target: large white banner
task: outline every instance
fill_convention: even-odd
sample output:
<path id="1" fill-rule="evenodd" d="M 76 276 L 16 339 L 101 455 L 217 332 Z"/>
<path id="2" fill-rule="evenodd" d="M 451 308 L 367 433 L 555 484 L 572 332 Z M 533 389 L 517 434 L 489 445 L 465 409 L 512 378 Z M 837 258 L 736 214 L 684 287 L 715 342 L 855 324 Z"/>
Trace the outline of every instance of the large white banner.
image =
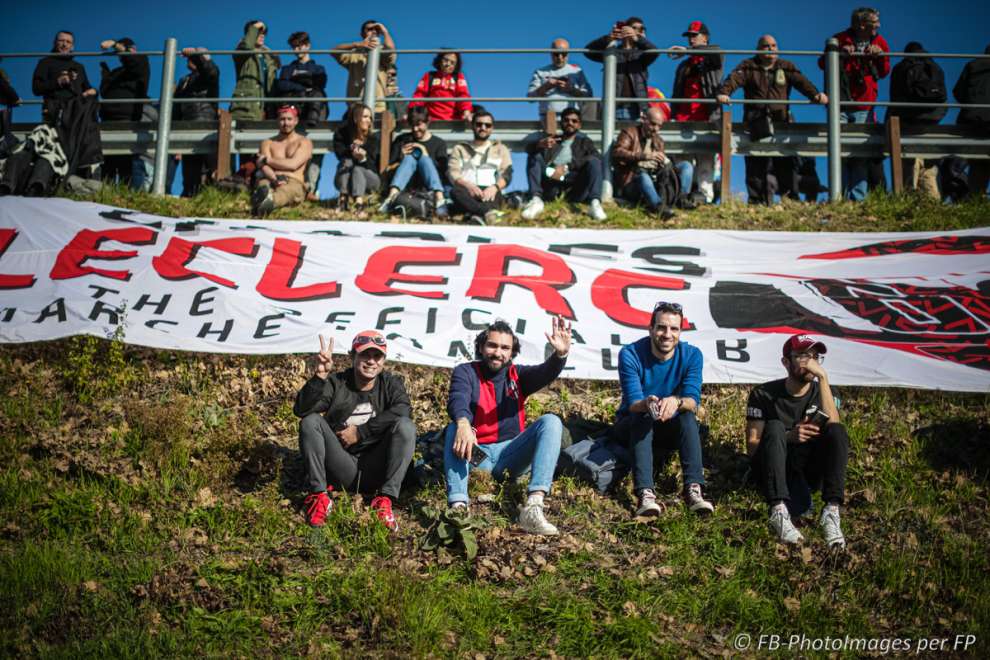
<path id="1" fill-rule="evenodd" d="M 474 335 L 496 317 L 510 322 L 522 339 L 521 363 L 543 360 L 551 313 L 571 319 L 576 339 L 565 376 L 614 380 L 620 347 L 645 335 L 653 306 L 659 299 L 682 304 L 687 318 L 682 338 L 705 353 L 705 382 L 752 383 L 782 377 L 781 346 L 788 335 L 802 331 L 828 344 L 826 368 L 836 384 L 899 386 L 990 392 L 990 229 L 912 234 L 845 234 L 680 230 L 652 231 L 535 229 L 338 222 L 170 219 L 88 203 L 6 197 L 0 200 L 0 341 L 11 343 L 53 339 L 81 333 L 106 336 L 122 325 L 126 342 L 159 348 L 236 353 L 309 353 L 318 350 L 318 333 L 334 335 L 339 353 L 361 329 L 379 328 L 390 337 L 389 359 L 449 367 L 472 357 Z"/>

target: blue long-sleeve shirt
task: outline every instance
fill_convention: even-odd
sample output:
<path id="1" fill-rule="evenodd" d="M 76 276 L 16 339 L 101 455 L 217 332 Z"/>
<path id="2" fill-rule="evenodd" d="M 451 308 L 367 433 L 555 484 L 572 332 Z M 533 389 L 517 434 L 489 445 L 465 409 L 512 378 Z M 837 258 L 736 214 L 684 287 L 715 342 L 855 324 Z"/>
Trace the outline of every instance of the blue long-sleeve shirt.
<path id="1" fill-rule="evenodd" d="M 628 415 L 630 405 L 651 395 L 661 398 L 672 396 L 691 398 L 700 404 L 703 364 L 703 355 L 699 349 L 683 341 L 678 343 L 671 358 L 665 361 L 658 360 L 651 351 L 650 337 L 648 336 L 622 347 L 619 354 L 619 375 L 622 392 L 622 400 L 617 413 L 618 419 Z"/>
<path id="2" fill-rule="evenodd" d="M 275 84 L 274 91 L 276 95 L 299 93 L 304 93 L 308 88 L 323 92 L 328 78 L 324 67 L 311 60 L 305 63 L 296 60 L 281 68 L 279 78 Z"/>

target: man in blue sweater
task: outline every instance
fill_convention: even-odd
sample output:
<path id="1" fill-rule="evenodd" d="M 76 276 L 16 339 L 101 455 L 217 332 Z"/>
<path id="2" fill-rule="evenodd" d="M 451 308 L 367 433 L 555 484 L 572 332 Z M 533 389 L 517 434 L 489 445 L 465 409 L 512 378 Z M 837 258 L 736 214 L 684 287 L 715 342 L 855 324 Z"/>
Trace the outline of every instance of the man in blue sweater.
<path id="1" fill-rule="evenodd" d="M 622 398 L 614 431 L 616 438 L 627 439 L 632 450 L 634 466 L 634 488 L 638 498 L 637 516 L 658 516 L 661 512 L 654 491 L 654 449 L 659 446 L 666 454 L 676 446 L 679 452 L 683 475 L 685 504 L 695 513 L 708 514 L 714 511 L 712 503 L 704 499 L 702 489 L 704 482 L 699 431 L 695 413 L 700 402 L 703 364 L 703 357 L 700 349 L 680 341 L 684 310 L 679 303 L 660 302 L 654 307 L 648 336 L 622 347 L 619 356 L 619 370 Z"/>

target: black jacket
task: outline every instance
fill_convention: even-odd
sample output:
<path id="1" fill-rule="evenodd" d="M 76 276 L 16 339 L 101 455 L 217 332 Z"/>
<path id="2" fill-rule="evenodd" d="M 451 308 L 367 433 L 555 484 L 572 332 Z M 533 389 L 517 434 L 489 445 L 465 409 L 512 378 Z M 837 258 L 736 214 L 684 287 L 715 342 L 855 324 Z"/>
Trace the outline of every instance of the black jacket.
<path id="1" fill-rule="evenodd" d="M 569 171 L 577 171 L 587 162 L 593 158 L 600 158 L 600 153 L 592 140 L 583 133 L 579 132 L 575 135 L 572 147 L 572 159 L 569 167 Z M 526 153 L 533 154 L 542 153 L 545 163 L 550 164 L 563 147 L 559 141 L 550 149 L 541 149 L 537 139 L 526 144 Z"/>
<path id="2" fill-rule="evenodd" d="M 686 55 L 684 60 L 677 66 L 672 92 L 672 98 L 685 98 L 684 86 L 689 76 L 700 76 L 702 98 L 713 99 L 722 80 L 724 63 L 724 56 L 720 53 L 703 55 L 698 63 L 693 62 L 695 56 Z M 712 110 L 709 116 L 709 121 L 718 121 L 721 116 L 721 105 L 713 104 L 709 106 Z M 682 104 L 673 104 L 672 111 L 672 116 L 677 114 Z M 698 49 L 719 49 L 718 45 L 705 45 Z"/>
<path id="3" fill-rule="evenodd" d="M 974 59 L 966 64 L 953 90 L 953 95 L 959 103 L 971 103 L 990 104 L 990 59 Z M 976 108 L 968 109 L 964 108 L 960 112 L 957 119 L 957 124 L 990 124 L 990 108 Z M 985 54 L 990 54 L 990 45 L 985 50 Z"/>
<path id="4" fill-rule="evenodd" d="M 917 101 L 917 96 L 911 92 L 911 78 L 923 72 L 925 78 L 930 82 L 930 86 L 938 86 L 945 90 L 944 71 L 932 58 L 906 57 L 892 68 L 890 79 L 890 101 L 895 102 Z M 947 114 L 947 108 L 903 107 L 888 107 L 886 117 L 898 116 L 904 121 L 931 124 L 938 123 Z M 929 99 L 924 102 L 944 102 L 948 99 L 944 98 L 938 99 Z"/>
<path id="5" fill-rule="evenodd" d="M 20 99 L 16 91 L 10 83 L 6 73 L 0 68 L 0 104 L 12 106 L 17 104 Z"/>
<path id="6" fill-rule="evenodd" d="M 339 429 L 351 415 L 360 401 L 360 395 L 354 381 L 352 369 L 329 374 L 325 381 L 315 375 L 307 381 L 297 394 L 293 410 L 294 414 L 301 418 L 313 413 L 322 413 L 333 430 Z M 359 453 L 386 437 L 394 424 L 401 418 L 411 418 L 411 405 L 402 377 L 387 371 L 382 371 L 377 378 L 374 387 L 366 394 L 376 414 L 358 428 L 358 441 L 346 449 L 351 453 Z"/>
<path id="7" fill-rule="evenodd" d="M 659 53 L 644 53 L 643 50 L 653 50 L 657 47 L 645 37 L 641 37 L 631 49 L 617 48 L 617 62 L 616 93 L 620 94 L 623 87 L 623 76 L 629 76 L 630 84 L 636 98 L 647 98 L 648 67 L 657 59 Z M 605 50 L 613 40 L 610 35 L 605 35 L 588 43 L 585 48 L 589 50 Z M 585 56 L 592 61 L 604 62 L 604 53 L 588 52 Z"/>
<path id="8" fill-rule="evenodd" d="M 443 182 L 447 180 L 448 150 L 447 145 L 442 138 L 431 134 L 431 138 L 422 144 L 426 149 L 426 154 L 433 162 Z M 410 130 L 396 137 L 391 146 L 389 165 L 398 165 L 403 158 L 402 149 L 406 144 L 418 142 Z M 418 180 L 418 175 L 415 175 L 410 183 Z"/>
<path id="9" fill-rule="evenodd" d="M 51 55 L 42 59 L 35 68 L 32 81 L 32 90 L 34 95 L 48 99 L 69 99 L 76 96 L 80 96 L 84 91 L 92 87 L 89 81 L 84 66 L 73 59 L 71 55 Z M 75 73 L 75 77 L 66 88 L 60 87 L 57 81 L 59 73 L 64 70 Z"/>
<path id="10" fill-rule="evenodd" d="M 351 149 L 351 145 L 354 139 L 348 125 L 342 123 L 334 133 L 332 146 L 335 154 L 340 163 L 345 159 L 352 159 Z M 380 146 L 378 133 L 371 133 L 368 137 L 363 145 L 367 155 L 367 161 L 361 164 L 364 167 L 377 171 L 379 159 Z"/>
<path id="11" fill-rule="evenodd" d="M 150 73 L 148 56 L 142 55 L 120 55 L 121 66 L 111 70 L 105 63 L 101 63 L 102 78 L 100 88 L 100 93 L 104 100 L 113 99 L 147 99 Z M 100 117 L 102 121 L 140 121 L 143 103 L 124 104 L 120 103 L 103 103 L 100 107 Z"/>
<path id="12" fill-rule="evenodd" d="M 190 56 L 191 61 L 196 65 L 196 71 L 188 74 L 180 79 L 174 94 L 175 98 L 217 98 L 219 94 L 219 69 L 215 63 L 201 54 Z M 214 102 L 197 101 L 199 102 L 179 103 L 173 105 L 173 118 L 177 120 L 194 121 L 212 121 L 217 119 L 218 104 Z"/>

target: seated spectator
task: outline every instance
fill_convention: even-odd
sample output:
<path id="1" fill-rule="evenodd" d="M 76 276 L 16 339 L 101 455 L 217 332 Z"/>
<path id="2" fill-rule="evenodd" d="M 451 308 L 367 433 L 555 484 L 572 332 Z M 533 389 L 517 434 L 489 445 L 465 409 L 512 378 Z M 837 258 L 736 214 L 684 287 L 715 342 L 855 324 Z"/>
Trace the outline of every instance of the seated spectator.
<path id="1" fill-rule="evenodd" d="M 729 95 L 742 86 L 746 99 L 771 99 L 777 101 L 788 100 L 792 86 L 815 103 L 825 105 L 828 101 L 827 95 L 820 92 L 800 71 L 793 63 L 778 57 L 776 40 L 771 34 L 760 36 L 756 48 L 763 53 L 741 61 L 717 90 L 717 101 L 724 104 L 729 102 Z M 774 193 L 768 182 L 772 164 L 781 198 L 798 199 L 798 188 L 795 178 L 793 157 L 788 156 L 771 158 L 746 156 L 745 163 L 748 200 L 751 204 L 773 204 Z M 752 139 L 758 140 L 772 135 L 774 123 L 790 123 L 791 115 L 787 105 L 782 103 L 768 104 L 749 104 L 745 106 L 744 121 Z"/>
<path id="2" fill-rule="evenodd" d="M 53 55 L 43 58 L 36 67 L 33 75 L 32 88 L 34 94 L 46 100 L 55 99 L 67 99 L 79 96 L 89 97 L 97 95 L 97 90 L 90 84 L 83 65 L 73 60 L 71 54 L 74 49 L 74 34 L 68 31 L 59 31 L 55 37 L 52 51 Z"/>
<path id="3" fill-rule="evenodd" d="M 746 410 L 746 447 L 753 468 L 752 473 L 768 503 L 770 529 L 775 538 L 783 543 L 796 544 L 803 542 L 803 536 L 793 525 L 791 515 L 801 516 L 812 507 L 810 488 L 821 488 L 824 504 L 820 520 L 826 544 L 831 548 L 846 545 L 840 522 L 840 507 L 843 502 L 849 450 L 849 438 L 838 411 L 838 399 L 831 388 L 828 375 L 822 366 L 826 345 L 806 335 L 794 335 L 785 342 L 781 361 L 787 373 L 787 377 L 757 386 L 750 393 Z"/>
<path id="4" fill-rule="evenodd" d="M 296 107 L 287 105 L 278 110 L 279 133 L 275 138 L 264 140 L 256 156 L 255 161 L 259 173 L 255 191 L 252 196 L 252 210 L 255 216 L 264 216 L 277 208 L 296 205 L 304 201 L 306 196 L 304 175 L 306 167 L 312 155 L 313 146 L 308 138 L 295 132 L 299 119 L 299 112 Z"/>
<path id="5" fill-rule="evenodd" d="M 974 104 L 990 104 L 990 58 L 970 60 L 965 66 L 953 90 L 953 96 L 959 103 Z M 957 118 L 957 124 L 968 127 L 974 132 L 984 137 L 990 135 L 990 108 L 962 108 Z M 987 187 L 990 180 L 990 159 L 970 159 L 968 184 L 972 194 L 982 197 L 987 194 Z M 990 56 L 990 45 L 987 45 L 984 52 Z"/>
<path id="6" fill-rule="evenodd" d="M 372 114 L 369 107 L 361 103 L 355 103 L 349 108 L 344 121 L 335 131 L 333 139 L 333 149 L 339 162 L 335 177 L 335 184 L 340 194 L 339 208 L 346 209 L 351 205 L 360 210 L 365 204 L 365 196 L 379 190 L 381 181 L 378 171 L 380 145 L 378 136 L 373 132 Z"/>
<path id="7" fill-rule="evenodd" d="M 456 144 L 449 158 L 448 177 L 453 186 L 451 194 L 456 209 L 468 215 L 468 223 L 480 225 L 495 222 L 503 202 L 502 191 L 510 184 L 512 172 L 511 155 L 505 144 L 491 138 L 494 127 L 494 117 L 488 110 L 478 109 L 472 120 L 473 142 Z"/>
<path id="8" fill-rule="evenodd" d="M 710 54 L 690 54 L 677 66 L 672 93 L 674 98 L 705 99 L 714 99 L 723 76 L 724 56 L 720 53 L 714 52 Z M 714 191 L 715 153 L 680 157 L 685 160 L 692 159 L 699 194 L 691 199 L 709 204 L 714 201 Z M 673 110 L 673 121 L 681 121 L 720 122 L 722 109 L 719 104 L 689 102 L 676 104 Z M 709 44 L 710 33 L 708 28 L 702 21 L 692 21 L 682 36 L 687 37 L 688 47 L 693 50 L 718 50 L 718 46 Z M 684 57 L 683 53 L 669 53 L 672 60 Z M 684 46 L 670 46 L 674 50 L 686 50 Z"/>
<path id="9" fill-rule="evenodd" d="M 564 110 L 568 108 L 581 109 L 579 104 L 570 99 L 592 97 L 592 89 L 582 69 L 577 65 L 568 62 L 570 44 L 566 39 L 558 38 L 552 42 L 551 64 L 538 68 L 533 72 L 527 93 L 528 97 L 543 97 L 562 100 L 540 100 L 539 105 L 539 116 L 542 121 L 547 112 L 551 110 L 559 115 Z"/>
<path id="10" fill-rule="evenodd" d="M 149 61 L 147 55 L 118 55 L 122 66 L 112 69 L 104 62 L 100 62 L 101 72 L 100 94 L 104 101 L 100 106 L 100 121 L 141 121 L 143 103 L 108 103 L 107 101 L 118 99 L 147 99 L 150 73 Z M 102 171 L 102 177 L 109 181 L 119 180 L 122 184 L 129 185 L 131 178 L 134 156 L 130 155 L 105 156 Z M 109 39 L 101 42 L 100 46 L 101 50 L 111 50 L 115 53 L 136 53 L 137 47 L 132 39 L 125 37 L 118 40 Z"/>
<path id="11" fill-rule="evenodd" d="M 603 51 L 609 48 L 614 42 L 618 42 L 616 86 L 615 93 L 620 98 L 647 98 L 648 67 L 657 59 L 659 53 L 646 53 L 641 51 L 656 49 L 655 45 L 646 38 L 646 28 L 641 18 L 631 17 L 624 21 L 616 22 L 610 33 L 588 43 L 584 48 L 594 51 Z M 618 103 L 616 107 L 616 119 L 638 119 L 642 110 L 640 103 Z M 590 52 L 585 54 L 591 61 L 604 62 L 604 52 Z"/>
<path id="12" fill-rule="evenodd" d="M 261 20 L 251 20 L 244 25 L 244 36 L 235 49 L 247 52 L 232 55 L 235 65 L 236 81 L 232 97 L 271 97 L 274 85 L 280 65 L 280 60 L 277 55 L 271 54 L 265 43 L 267 28 Z M 234 101 L 229 108 L 233 120 L 263 120 L 266 116 L 265 104 L 261 101 Z"/>
<path id="13" fill-rule="evenodd" d="M 462 59 L 459 53 L 447 51 L 437 54 L 433 61 L 434 70 L 426 73 L 419 82 L 413 94 L 414 98 L 441 98 L 460 99 L 455 101 L 414 101 L 409 104 L 410 107 L 426 106 L 431 120 L 457 120 L 472 121 L 473 109 L 466 79 L 461 71 Z"/>
<path id="14" fill-rule="evenodd" d="M 390 186 L 389 193 L 379 209 L 379 213 L 387 213 L 399 194 L 409 186 L 414 190 L 425 190 L 433 193 L 437 217 L 445 218 L 449 215 L 446 204 L 443 177 L 446 173 L 448 164 L 447 145 L 441 138 L 430 133 L 428 111 L 422 107 L 410 107 L 407 113 L 407 120 L 410 130 L 398 136 L 392 143 L 389 164 L 395 168 Z"/>
<path id="15" fill-rule="evenodd" d="M 670 219 L 675 215 L 671 207 L 679 202 L 678 198 L 666 198 L 659 177 L 664 175 L 663 169 L 676 169 L 676 175 L 680 183 L 680 190 L 690 189 L 694 169 L 689 161 L 683 161 L 674 166 L 664 152 L 664 144 L 660 132 L 664 122 L 664 112 L 656 108 L 649 108 L 640 124 L 624 128 L 616 140 L 612 156 L 615 172 L 615 187 L 629 201 L 645 201 L 650 210 L 659 214 L 662 219 Z M 692 208 L 690 202 L 680 201 L 685 207 Z"/>
<path id="16" fill-rule="evenodd" d="M 291 34 L 287 42 L 296 53 L 296 60 L 282 68 L 274 89 L 274 95 L 278 97 L 293 97 L 301 99 L 326 96 L 326 88 L 327 75 L 324 67 L 313 61 L 309 53 L 311 46 L 310 38 L 307 32 L 302 31 Z M 327 120 L 328 107 L 326 102 L 300 102 L 301 120 L 305 127 L 311 128 L 316 126 L 318 122 Z M 306 173 L 307 197 L 310 201 L 318 201 L 318 187 L 324 154 L 314 154 Z"/>
<path id="17" fill-rule="evenodd" d="M 307 523 L 314 527 L 323 526 L 333 506 L 328 494 L 334 489 L 377 494 L 370 502 L 380 521 L 391 531 L 399 529 L 392 508 L 399 495 L 406 472 L 412 462 L 416 436 L 415 426 L 411 418 L 411 404 L 401 376 L 384 370 L 387 350 L 386 338 L 375 329 L 358 332 L 352 341 L 350 354 L 352 365 L 349 369 L 333 372 L 333 339 L 326 343 L 320 335 L 320 350 L 314 374 L 297 393 L 293 413 L 300 418 L 299 445 L 306 471 L 309 495 L 304 499 Z"/>
<path id="18" fill-rule="evenodd" d="M 217 98 L 219 94 L 219 69 L 204 48 L 187 47 L 182 49 L 181 53 L 186 60 L 189 73 L 179 80 L 174 95 L 175 99 L 196 99 Z M 217 166 L 216 152 L 206 154 L 187 154 L 182 157 L 183 198 L 196 195 L 204 184 L 213 179 Z M 173 118 L 182 121 L 217 121 L 218 107 L 217 102 L 201 101 L 185 103 L 174 103 L 173 108 Z"/>
<path id="19" fill-rule="evenodd" d="M 363 22 L 359 32 L 361 37 L 360 41 L 339 44 L 333 49 L 349 51 L 345 53 L 334 53 L 332 57 L 349 72 L 346 86 L 346 96 L 358 99 L 355 103 L 363 99 L 366 83 L 365 79 L 367 58 L 367 51 L 379 46 L 388 51 L 394 51 L 396 47 L 391 35 L 383 23 L 370 19 Z M 379 67 L 375 83 L 375 113 L 383 113 L 386 109 L 386 97 L 394 94 L 397 56 L 396 52 L 381 52 L 379 58 Z"/>
<path id="20" fill-rule="evenodd" d="M 601 204 L 601 193 L 603 176 L 601 156 L 592 140 L 580 132 L 581 119 L 579 110 L 573 107 L 564 109 L 561 116 L 562 135 L 549 135 L 527 145 L 527 175 L 531 198 L 522 212 L 522 218 L 529 220 L 537 218 L 543 211 L 545 198 L 550 201 L 565 191 L 570 202 L 589 202 L 589 215 L 600 222 L 606 220 L 607 216 Z"/>

